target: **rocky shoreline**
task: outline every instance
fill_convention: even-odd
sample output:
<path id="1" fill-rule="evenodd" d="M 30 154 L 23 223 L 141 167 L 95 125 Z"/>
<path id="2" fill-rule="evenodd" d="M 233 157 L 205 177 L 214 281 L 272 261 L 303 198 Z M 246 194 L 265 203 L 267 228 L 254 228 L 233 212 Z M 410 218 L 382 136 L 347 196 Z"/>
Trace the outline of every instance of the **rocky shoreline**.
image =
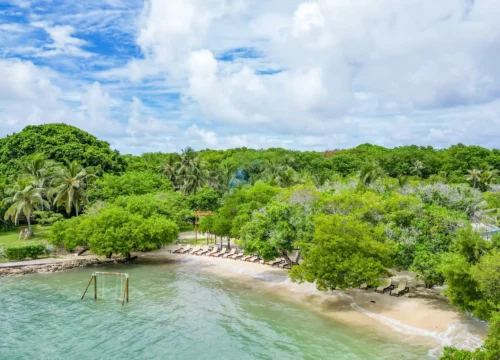
<path id="1" fill-rule="evenodd" d="M 123 263 L 128 262 L 124 259 L 101 259 L 94 258 L 90 259 L 78 259 L 49 264 L 37 265 L 31 265 L 19 267 L 12 267 L 0 268 L 0 277 L 8 277 L 17 276 L 40 273 L 51 273 L 63 271 L 75 268 L 82 268 L 95 265 L 101 265 Z"/>

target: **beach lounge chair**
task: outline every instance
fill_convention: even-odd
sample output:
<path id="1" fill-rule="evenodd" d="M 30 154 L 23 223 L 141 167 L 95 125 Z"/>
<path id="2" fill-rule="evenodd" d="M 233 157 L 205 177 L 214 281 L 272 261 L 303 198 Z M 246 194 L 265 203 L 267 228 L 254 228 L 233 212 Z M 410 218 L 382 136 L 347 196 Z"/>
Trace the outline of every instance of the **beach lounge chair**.
<path id="1" fill-rule="evenodd" d="M 225 253 L 226 249 L 226 247 L 223 247 L 221 251 L 221 249 L 219 249 L 214 252 L 208 254 L 208 256 L 215 257 L 215 255 L 219 254 L 220 253 Z"/>
<path id="2" fill-rule="evenodd" d="M 394 287 L 395 286 L 391 284 L 391 280 L 389 279 L 385 279 L 382 284 L 375 289 L 375 292 L 385 293 L 386 290 L 392 290 Z"/>
<path id="3" fill-rule="evenodd" d="M 227 253 L 227 249 L 228 251 L 227 247 L 223 247 L 221 251 L 211 255 L 211 256 L 215 257 L 219 257 Z"/>
<path id="4" fill-rule="evenodd" d="M 200 255 L 206 255 L 210 251 L 208 247 L 206 248 L 202 250 L 201 250 L 194 255 L 198 255 L 196 256 Z"/>
<path id="5" fill-rule="evenodd" d="M 409 288 L 407 285 L 407 281 L 405 280 L 401 280 L 403 281 L 400 281 L 397 287 L 390 290 L 390 295 L 394 296 L 398 296 L 404 295 L 404 294 L 409 292 Z"/>
<path id="6" fill-rule="evenodd" d="M 201 253 L 205 251 L 208 252 L 208 247 L 204 247 L 206 248 L 201 248 L 197 251 L 193 251 L 191 254 L 195 255 L 199 255 Z"/>
<path id="7" fill-rule="evenodd" d="M 241 250 L 241 252 L 233 254 L 234 255 L 230 255 L 226 258 L 234 259 L 244 256 L 244 254 Z"/>
<path id="8" fill-rule="evenodd" d="M 223 255 L 221 256 L 224 258 L 228 258 L 228 257 L 236 254 L 237 249 L 235 248 L 233 248 L 230 252 Z"/>
<path id="9" fill-rule="evenodd" d="M 208 252 L 204 255 L 211 256 L 213 254 L 217 253 L 219 251 L 218 247 L 214 246 L 211 251 Z"/>
<path id="10" fill-rule="evenodd" d="M 201 248 L 202 247 L 198 246 L 194 248 L 191 248 L 188 252 L 188 254 L 192 254 L 200 250 Z"/>
<path id="11" fill-rule="evenodd" d="M 183 246 L 181 246 L 177 248 L 170 251 L 172 253 L 179 253 L 183 248 Z"/>
<path id="12" fill-rule="evenodd" d="M 252 256 L 252 257 L 245 259 L 245 261 L 249 262 L 253 262 L 251 263 L 259 261 L 260 257 L 258 256 Z"/>
<path id="13" fill-rule="evenodd" d="M 185 254 L 192 250 L 193 249 L 192 246 L 189 245 L 189 246 L 180 251 L 179 253 Z"/>
<path id="14" fill-rule="evenodd" d="M 278 265 L 284 262 L 285 260 L 281 258 L 278 259 L 277 259 L 270 261 L 266 262 L 267 265 L 271 265 L 273 267 L 276 265 Z"/>
<path id="15" fill-rule="evenodd" d="M 246 261 L 246 260 L 251 258 L 255 256 L 252 255 L 248 255 L 241 257 L 240 261 L 241 260 L 242 261 Z"/>

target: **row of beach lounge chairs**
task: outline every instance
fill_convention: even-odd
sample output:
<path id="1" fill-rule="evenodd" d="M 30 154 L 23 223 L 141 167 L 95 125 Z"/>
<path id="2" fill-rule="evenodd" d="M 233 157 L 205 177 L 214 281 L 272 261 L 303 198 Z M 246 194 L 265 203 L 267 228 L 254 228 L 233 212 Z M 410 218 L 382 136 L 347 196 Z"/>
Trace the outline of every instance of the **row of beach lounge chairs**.
<path id="1" fill-rule="evenodd" d="M 282 258 L 277 259 L 270 261 L 265 261 L 260 257 L 256 255 L 246 255 L 242 252 L 238 252 L 238 248 L 232 248 L 230 251 L 227 247 L 223 247 L 220 249 L 215 245 L 211 250 L 208 246 L 206 247 L 193 247 L 190 245 L 185 245 L 171 251 L 172 253 L 183 254 L 188 254 L 192 255 L 201 256 L 219 257 L 255 263 L 260 262 L 258 263 L 269 265 L 273 267 L 275 266 L 286 269 L 290 268 L 289 264 Z"/>
<path id="2" fill-rule="evenodd" d="M 384 279 L 381 285 L 375 288 L 375 292 L 378 292 L 384 294 L 387 290 L 390 296 L 396 296 L 398 297 L 405 294 L 409 292 L 408 281 L 406 280 L 402 280 L 396 285 L 392 284 L 391 279 Z M 366 290 L 370 287 L 367 283 L 360 285 L 360 289 Z"/>

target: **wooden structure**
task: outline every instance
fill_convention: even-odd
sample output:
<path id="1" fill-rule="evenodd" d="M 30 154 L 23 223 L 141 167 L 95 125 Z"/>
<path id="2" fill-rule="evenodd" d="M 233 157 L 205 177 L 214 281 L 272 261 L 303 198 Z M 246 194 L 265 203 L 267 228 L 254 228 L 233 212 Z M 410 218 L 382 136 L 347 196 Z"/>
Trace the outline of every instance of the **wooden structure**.
<path id="1" fill-rule="evenodd" d="M 128 304 L 129 300 L 129 277 L 127 273 L 102 272 L 94 272 L 81 298 L 83 300 L 90 286 L 93 281 L 94 287 L 93 285 L 94 291 L 94 300 L 102 300 L 102 298 L 98 298 L 98 275 L 103 279 L 104 276 L 114 276 L 125 277 L 125 281 L 124 285 L 121 299 L 116 299 L 121 301 L 123 307 L 125 300 Z M 100 296 L 103 296 L 102 292 Z M 102 284 L 104 287 L 104 282 Z"/>
<path id="2" fill-rule="evenodd" d="M 195 233 L 195 241 L 197 242 L 198 235 L 198 231 L 199 219 L 201 217 L 208 216 L 212 214 L 212 211 L 195 211 L 194 227 Z M 207 239 L 207 246 L 208 244 L 208 237 Z"/>

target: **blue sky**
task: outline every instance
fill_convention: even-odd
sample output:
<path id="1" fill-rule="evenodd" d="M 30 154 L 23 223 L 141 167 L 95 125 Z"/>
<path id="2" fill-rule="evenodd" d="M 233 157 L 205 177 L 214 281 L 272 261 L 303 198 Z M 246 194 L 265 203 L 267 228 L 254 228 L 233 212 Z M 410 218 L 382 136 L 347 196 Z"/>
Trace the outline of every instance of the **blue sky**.
<path id="1" fill-rule="evenodd" d="M 25 125 L 62 122 L 77 126 L 107 141 L 121 152 L 138 154 L 150 151 L 177 151 L 188 146 L 220 149 L 245 146 L 255 148 L 279 147 L 318 150 L 351 147 L 366 142 L 392 147 L 408 144 L 447 146 L 459 142 L 497 148 L 500 131 L 500 39 L 499 4 L 497 0 L 320 0 L 314 1 L 272 0 L 87 0 L 78 2 L 58 0 L 2 0 L 0 7 L 0 136 L 20 131 Z"/>

